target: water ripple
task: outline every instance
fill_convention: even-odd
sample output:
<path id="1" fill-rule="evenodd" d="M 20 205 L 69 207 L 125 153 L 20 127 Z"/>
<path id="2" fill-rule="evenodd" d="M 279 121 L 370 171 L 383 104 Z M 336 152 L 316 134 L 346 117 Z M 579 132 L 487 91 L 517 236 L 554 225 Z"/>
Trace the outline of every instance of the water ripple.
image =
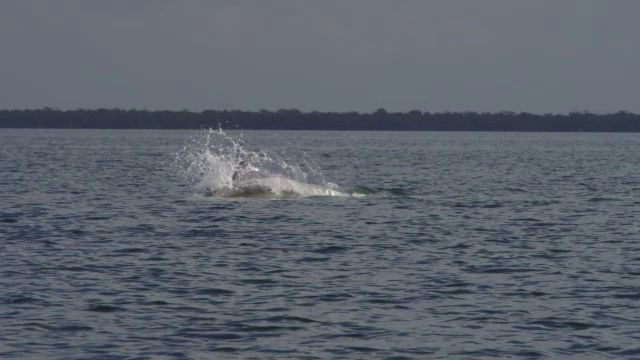
<path id="1" fill-rule="evenodd" d="M 251 358 L 304 359 L 367 358 L 395 359 L 508 358 L 640 358 L 637 324 L 640 320 L 640 248 L 638 244 L 640 203 L 636 198 L 640 176 L 636 153 L 640 137 L 620 134 L 337 133 L 273 132 L 247 133 L 257 147 L 284 153 L 295 143 L 321 162 L 324 177 L 354 196 L 271 199 L 204 197 L 183 181 L 170 163 L 189 132 L 153 131 L 8 130 L 0 133 L 0 203 L 0 318 L 0 358 Z"/>

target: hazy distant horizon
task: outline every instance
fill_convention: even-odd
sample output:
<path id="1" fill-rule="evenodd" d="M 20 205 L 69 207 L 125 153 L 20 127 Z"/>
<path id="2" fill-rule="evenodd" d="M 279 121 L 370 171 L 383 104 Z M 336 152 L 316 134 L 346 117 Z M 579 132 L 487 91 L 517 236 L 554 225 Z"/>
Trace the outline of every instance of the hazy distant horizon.
<path id="1" fill-rule="evenodd" d="M 231 112 L 236 111 L 252 113 L 259 113 L 263 111 L 274 113 L 281 111 L 299 111 L 304 114 L 308 114 L 316 112 L 324 114 L 339 113 L 344 114 L 348 113 L 369 114 L 375 113 L 381 109 L 389 113 L 402 113 L 404 114 L 419 110 L 422 114 L 427 113 L 435 114 L 454 113 L 498 114 L 505 112 L 518 114 L 523 113 L 540 116 L 549 115 L 563 115 L 567 116 L 573 113 L 586 113 L 596 115 L 613 115 L 619 113 L 627 113 L 636 115 L 640 114 L 640 112 L 629 111 L 622 109 L 609 112 L 595 112 L 582 109 L 563 112 L 537 112 L 532 112 L 512 110 L 486 111 L 463 110 L 457 111 L 450 110 L 438 111 L 434 111 L 415 109 L 411 109 L 394 111 L 381 107 L 368 111 L 346 110 L 329 110 L 325 111 L 315 110 L 306 111 L 295 107 L 274 109 L 249 109 L 233 108 L 223 109 L 211 108 L 199 110 L 194 110 L 185 108 L 177 109 L 156 109 L 107 107 L 85 108 L 59 108 L 47 106 L 27 108 L 0 108 L 0 111 L 36 111 L 40 110 L 69 112 L 80 111 L 91 111 L 106 110 L 111 111 L 115 110 L 122 111 L 147 111 L 155 113 L 166 112 L 178 112 L 201 113 L 209 111 L 218 112 Z"/>
<path id="2" fill-rule="evenodd" d="M 151 0 L 106 2 L 71 0 L 12 0 L 0 2 L 0 41 L 3 45 L 3 59 L 0 68 L 0 108 L 17 109 L 48 107 L 69 110 L 83 108 L 130 108 L 154 110 L 241 109 L 251 111 L 298 108 L 302 111 L 371 112 L 381 107 L 388 111 L 479 112 L 520 111 L 539 114 L 579 111 L 608 114 L 619 110 L 640 113 L 636 94 L 640 93 L 640 43 L 636 40 L 640 24 L 635 18 L 640 11 L 640 2 L 629 0 L 550 0 L 528 1 L 498 0 L 405 0 L 394 2 L 379 0 L 275 0 L 163 1 Z"/>

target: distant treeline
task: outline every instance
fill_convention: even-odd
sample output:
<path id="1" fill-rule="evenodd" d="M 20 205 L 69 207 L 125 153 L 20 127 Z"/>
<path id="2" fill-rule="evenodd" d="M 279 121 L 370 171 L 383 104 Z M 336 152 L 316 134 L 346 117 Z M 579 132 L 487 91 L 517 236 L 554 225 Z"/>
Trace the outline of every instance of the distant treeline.
<path id="1" fill-rule="evenodd" d="M 588 132 L 640 132 L 640 115 L 622 111 L 610 114 L 597 114 L 586 112 L 572 112 L 568 114 L 538 114 L 505 111 L 494 113 L 462 112 L 450 112 L 432 113 L 415 110 L 407 112 L 388 112 L 382 108 L 372 113 L 344 112 L 302 112 L 296 109 L 283 109 L 275 111 L 260 110 L 256 112 L 235 110 L 207 110 L 200 112 L 184 111 L 158 111 L 113 109 L 75 110 L 65 111 L 49 108 L 32 110 L 0 110 L 0 128 L 77 128 L 100 129 L 188 129 L 213 128 L 252 130 L 389 130 L 418 131 L 527 131 Z"/>

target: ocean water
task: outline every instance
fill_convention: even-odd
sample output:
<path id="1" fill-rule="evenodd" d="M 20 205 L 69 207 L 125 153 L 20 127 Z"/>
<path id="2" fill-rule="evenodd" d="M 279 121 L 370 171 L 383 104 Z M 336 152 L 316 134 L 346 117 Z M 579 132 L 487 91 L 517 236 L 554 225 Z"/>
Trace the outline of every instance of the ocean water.
<path id="1" fill-rule="evenodd" d="M 605 358 L 640 358 L 640 135 L 568 133 L 270 132 L 67 130 L 0 130 L 0 359 L 330 359 Z M 251 175 L 235 181 L 230 178 L 247 154 L 253 154 Z"/>

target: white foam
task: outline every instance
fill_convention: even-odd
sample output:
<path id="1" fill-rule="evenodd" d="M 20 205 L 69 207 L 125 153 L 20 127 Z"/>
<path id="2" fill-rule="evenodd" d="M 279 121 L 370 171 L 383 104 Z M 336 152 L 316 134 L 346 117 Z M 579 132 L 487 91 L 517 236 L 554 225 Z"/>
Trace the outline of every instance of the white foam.
<path id="1" fill-rule="evenodd" d="M 321 196 L 349 196 L 346 192 L 340 191 L 338 185 L 324 182 L 324 177 L 317 166 L 311 166 L 312 162 L 308 158 L 294 159 L 286 159 L 267 150 L 249 151 L 244 148 L 245 139 L 231 137 L 220 129 L 216 130 L 209 129 L 203 131 L 187 142 L 182 150 L 176 156 L 176 163 L 184 176 L 195 184 L 195 188 L 198 193 L 222 197 L 298 197 Z M 250 158 L 250 165 L 241 170 L 234 181 L 233 174 L 240 170 L 239 165 L 242 161 Z M 304 169 L 299 164 L 304 164 Z"/>

